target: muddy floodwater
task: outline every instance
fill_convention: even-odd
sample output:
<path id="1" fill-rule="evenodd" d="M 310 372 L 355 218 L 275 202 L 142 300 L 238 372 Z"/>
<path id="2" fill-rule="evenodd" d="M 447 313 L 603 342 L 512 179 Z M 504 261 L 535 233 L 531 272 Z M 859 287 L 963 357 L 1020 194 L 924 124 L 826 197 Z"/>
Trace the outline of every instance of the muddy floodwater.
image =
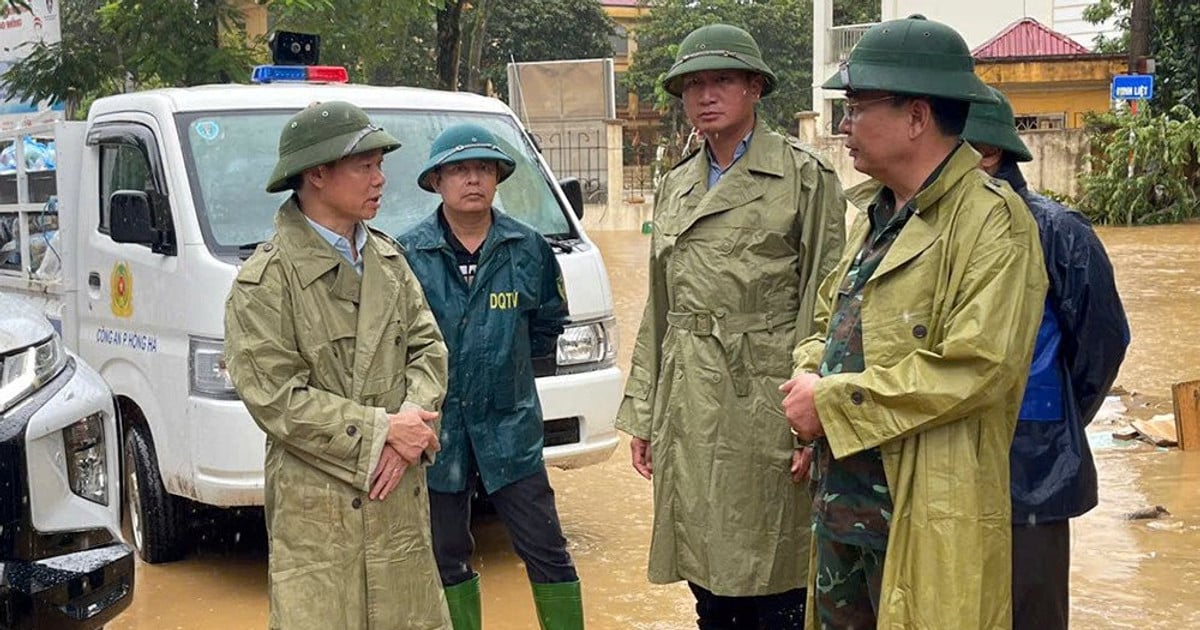
<path id="1" fill-rule="evenodd" d="M 1073 530 L 1072 627 L 1088 630 L 1106 628 L 1200 628 L 1200 453 L 1161 449 L 1137 442 L 1115 442 L 1110 436 L 1114 421 L 1098 420 L 1091 433 L 1101 484 L 1099 507 L 1076 521 Z M 661 630 L 694 628 L 691 595 L 683 585 L 653 586 L 644 580 L 651 519 L 651 488 L 630 468 L 626 441 L 608 463 L 580 470 L 551 472 L 563 525 L 582 578 L 588 629 L 597 630 Z M 1145 401 L 1159 410 L 1168 409 L 1171 383 L 1200 378 L 1195 332 L 1200 331 L 1200 224 L 1172 227 L 1099 230 L 1112 257 L 1134 337 L 1117 385 L 1136 395 L 1126 401 L 1132 413 Z M 199 549 L 182 562 L 153 566 L 139 563 L 134 603 L 111 627 L 116 630 L 255 629 L 266 628 L 266 551 L 258 515 L 201 519 Z M 485 519 L 475 528 L 478 545 L 475 567 L 482 575 L 485 627 L 491 630 L 526 630 L 538 628 L 524 571 L 498 521 Z M 613 290 L 620 331 L 619 363 L 626 370 L 645 298 L 648 237 L 636 232 L 595 232 L 592 236 L 603 252 Z M 1128 512 L 1162 504 L 1171 514 L 1154 520 L 1125 520 Z"/>

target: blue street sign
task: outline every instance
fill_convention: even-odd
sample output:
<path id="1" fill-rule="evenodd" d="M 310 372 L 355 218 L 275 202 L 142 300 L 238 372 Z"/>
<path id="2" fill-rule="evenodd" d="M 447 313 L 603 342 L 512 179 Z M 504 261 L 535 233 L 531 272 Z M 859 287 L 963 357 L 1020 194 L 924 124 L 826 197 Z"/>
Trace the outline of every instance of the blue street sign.
<path id="1" fill-rule="evenodd" d="M 1148 100 L 1153 97 L 1154 75 L 1115 75 L 1112 80 L 1111 89 L 1111 100 Z"/>

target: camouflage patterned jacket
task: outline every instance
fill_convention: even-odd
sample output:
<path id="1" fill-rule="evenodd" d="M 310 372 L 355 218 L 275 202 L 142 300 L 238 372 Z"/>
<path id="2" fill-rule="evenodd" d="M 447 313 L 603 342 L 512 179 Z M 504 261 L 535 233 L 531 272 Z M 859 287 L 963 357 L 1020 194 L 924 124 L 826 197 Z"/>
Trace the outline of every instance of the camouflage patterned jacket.
<path id="1" fill-rule="evenodd" d="M 886 553 L 878 625 L 881 630 L 997 629 L 1011 627 L 1011 540 L 1008 456 L 1047 285 L 1035 224 L 1023 202 L 1008 186 L 976 169 L 981 157 L 965 142 L 958 148 L 937 179 L 915 197 L 916 210 L 863 290 L 863 346 L 867 368 L 862 372 L 825 376 L 816 385 L 816 407 L 834 456 L 840 458 L 872 448 L 880 448 L 894 507 Z M 870 227 L 865 213 L 855 222 L 843 260 L 821 287 L 816 333 L 798 345 L 794 353 L 795 371 L 815 372 L 824 353 L 830 309 L 836 291 Z M 872 180 L 847 192 L 852 202 L 864 209 L 882 185 Z M 816 628 L 816 615 L 811 615 L 808 628 Z"/>

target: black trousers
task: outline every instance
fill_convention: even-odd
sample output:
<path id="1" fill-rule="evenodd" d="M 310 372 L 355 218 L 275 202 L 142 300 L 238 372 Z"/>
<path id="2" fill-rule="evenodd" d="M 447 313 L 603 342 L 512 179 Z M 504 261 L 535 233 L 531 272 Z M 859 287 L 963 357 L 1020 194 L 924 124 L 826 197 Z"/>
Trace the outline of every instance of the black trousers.
<path id="1" fill-rule="evenodd" d="M 696 609 L 698 617 L 697 626 L 700 630 L 804 630 L 807 589 L 802 588 L 771 595 L 740 597 L 718 596 L 689 581 L 689 586 L 697 600 Z"/>
<path id="2" fill-rule="evenodd" d="M 517 555 L 524 561 L 530 581 L 534 583 L 557 583 L 578 581 L 577 573 L 566 547 L 566 542 L 556 510 L 553 490 L 543 467 L 539 472 L 497 490 L 489 496 L 508 532 Z M 448 587 L 467 581 L 475 575 L 470 563 L 475 544 L 470 530 L 471 500 L 478 482 L 478 473 L 471 473 L 464 492 L 454 493 L 429 492 L 433 546 L 443 587 Z"/>
<path id="3" fill-rule="evenodd" d="M 1067 630 L 1069 619 L 1070 528 L 1067 520 L 1036 525 L 1014 525 L 1012 529 L 1013 557 L 1012 595 L 1013 599 L 1013 630 Z"/>

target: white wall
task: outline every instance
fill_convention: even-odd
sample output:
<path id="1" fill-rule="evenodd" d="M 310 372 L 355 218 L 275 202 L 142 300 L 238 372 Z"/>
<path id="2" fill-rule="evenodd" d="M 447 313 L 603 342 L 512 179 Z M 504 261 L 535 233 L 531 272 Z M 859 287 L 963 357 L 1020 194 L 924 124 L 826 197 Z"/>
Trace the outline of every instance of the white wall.
<path id="1" fill-rule="evenodd" d="M 948 24 L 961 34 L 969 47 L 973 49 L 997 34 L 1006 26 L 1024 17 L 1031 17 L 1048 26 L 1052 25 L 1055 0 L 882 0 L 882 20 L 903 18 L 915 13 L 919 13 L 930 19 Z"/>

